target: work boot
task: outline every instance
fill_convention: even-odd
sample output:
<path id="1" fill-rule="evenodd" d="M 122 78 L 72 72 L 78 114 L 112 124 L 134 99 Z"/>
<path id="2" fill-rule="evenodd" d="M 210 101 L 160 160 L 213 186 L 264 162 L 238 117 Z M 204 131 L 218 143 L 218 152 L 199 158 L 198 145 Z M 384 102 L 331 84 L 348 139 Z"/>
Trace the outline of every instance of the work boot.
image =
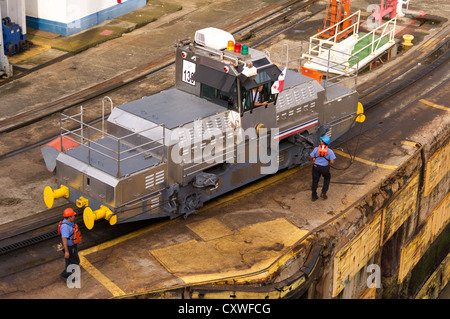
<path id="1" fill-rule="evenodd" d="M 328 198 L 325 192 L 322 192 L 321 194 L 321 198 L 323 198 L 325 200 Z"/>
<path id="2" fill-rule="evenodd" d="M 312 196 L 312 200 L 313 202 L 317 200 L 319 197 L 318 198 L 317 194 L 313 194 Z"/>
<path id="3" fill-rule="evenodd" d="M 61 273 L 59 276 L 62 281 L 66 283 L 67 281 L 67 277 L 64 277 Z"/>

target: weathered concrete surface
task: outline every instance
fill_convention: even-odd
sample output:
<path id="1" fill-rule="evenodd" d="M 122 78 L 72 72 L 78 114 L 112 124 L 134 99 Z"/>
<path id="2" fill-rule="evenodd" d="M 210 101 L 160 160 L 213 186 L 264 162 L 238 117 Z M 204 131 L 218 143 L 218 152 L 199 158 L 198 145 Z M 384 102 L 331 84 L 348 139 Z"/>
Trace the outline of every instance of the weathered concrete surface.
<path id="1" fill-rule="evenodd" d="M 193 35 L 195 29 L 211 25 L 221 27 L 245 16 L 242 11 L 235 15 L 235 10 L 224 9 L 239 5 L 229 1 L 223 2 L 220 7 L 209 1 L 186 1 L 172 0 L 166 2 L 170 5 L 182 5 L 183 9 L 164 16 L 153 22 L 121 37 L 98 45 L 88 50 L 0 87 L 0 118 L 9 117 L 27 110 L 37 109 L 45 103 L 106 80 L 115 75 L 132 69 L 173 51 L 174 40 Z M 1 176 L 0 203 L 0 224 L 46 209 L 42 199 L 41 189 L 47 185 L 54 186 L 55 181 L 52 175 L 47 173 L 39 150 L 33 150 L 16 158 L 3 160 L 2 167 L 11 174 Z M 168 88 L 173 84 L 173 70 L 168 68 L 150 81 L 141 81 L 135 86 L 108 93 L 116 106 Z M 14 145 L 26 141 L 30 143 L 59 134 L 59 116 L 54 116 L 45 129 L 38 124 L 32 124 L 25 129 L 21 129 L 0 139 L 0 150 L 2 154 L 15 149 Z M 319 16 L 310 20 L 299 29 L 293 27 L 288 36 L 282 34 L 265 44 L 274 56 L 278 53 L 280 44 L 305 38 L 305 34 L 315 32 L 323 17 Z M 87 119 L 95 119 L 101 112 L 101 98 L 83 104 Z M 370 82 L 372 78 L 388 69 L 388 66 L 362 76 L 358 83 Z M 252 12 L 279 2 L 259 2 L 256 6 L 250 1 L 248 5 Z M 352 10 L 360 9 L 364 11 L 368 3 L 364 1 L 353 1 Z M 428 9 L 434 14 L 438 13 L 437 1 L 431 1 L 423 10 Z M 427 41 L 436 32 L 436 28 L 430 28 L 427 34 L 422 37 L 421 41 Z M 320 7 L 323 3 L 309 9 L 313 11 Z"/>
<path id="2" fill-rule="evenodd" d="M 436 234 L 429 242 L 425 242 L 422 252 L 417 251 L 416 263 L 421 262 L 421 258 L 435 240 L 442 243 L 440 254 L 423 272 L 414 279 L 422 284 L 430 273 L 433 263 L 440 263 L 449 251 L 448 229 L 449 193 L 449 171 L 448 162 L 437 167 L 429 159 L 438 157 L 443 162 L 448 161 L 450 134 L 448 122 L 450 113 L 443 108 L 441 115 L 429 119 L 427 125 L 418 127 L 406 135 L 405 139 L 422 145 L 410 159 L 372 191 L 355 204 L 353 208 L 334 223 L 324 228 L 318 235 L 324 241 L 333 241 L 333 247 L 330 251 L 329 259 L 324 261 L 324 275 L 318 282 L 317 297 L 326 297 L 357 298 L 367 291 L 366 279 L 369 274 L 366 270 L 368 265 L 373 264 L 380 266 L 382 278 L 382 289 L 373 290 L 373 296 L 387 298 L 409 298 L 418 293 L 419 283 L 415 283 L 415 289 L 411 289 L 410 285 L 412 274 L 409 269 L 404 269 L 408 261 L 401 254 L 411 254 L 411 249 L 416 249 L 411 244 L 425 227 L 431 215 L 441 204 L 447 212 L 445 217 L 434 225 Z M 354 268 L 353 274 L 342 264 L 341 275 L 347 271 L 348 276 L 341 279 L 341 288 L 333 277 L 339 272 L 337 264 L 342 257 L 339 253 L 344 247 L 348 248 L 349 243 L 357 243 L 358 236 L 375 218 L 382 218 L 383 226 L 378 234 L 378 244 L 374 244 L 373 251 L 366 250 L 350 254 L 356 264 L 363 258 L 365 262 Z M 416 120 L 427 115 L 423 102 L 417 102 L 396 117 L 388 120 L 394 122 Z M 448 88 L 432 94 L 434 100 L 447 105 L 442 94 L 448 94 Z M 395 128 L 399 126 L 391 122 L 389 136 L 398 133 Z M 390 213 L 393 208 L 398 208 L 397 224 Z M 429 183 L 430 176 L 435 176 L 436 172 L 439 177 L 434 180 L 433 187 Z M 399 272 L 406 273 L 404 278 L 399 278 Z M 362 244 L 358 248 L 369 249 Z M 444 234 L 438 238 L 438 234 Z"/>
<path id="3" fill-rule="evenodd" d="M 51 46 L 51 48 L 75 54 L 102 43 L 119 37 L 136 29 L 143 27 L 148 24 L 162 18 L 164 16 L 172 14 L 183 9 L 182 3 L 172 3 L 168 1 L 163 2 L 157 1 L 148 1 L 147 5 L 141 8 L 135 10 L 128 13 L 104 22 L 98 25 L 68 37 L 60 36 L 48 32 L 37 30 L 28 30 L 29 35 L 26 39 L 34 44 L 39 45 Z M 22 66 L 19 62 L 17 65 Z"/>

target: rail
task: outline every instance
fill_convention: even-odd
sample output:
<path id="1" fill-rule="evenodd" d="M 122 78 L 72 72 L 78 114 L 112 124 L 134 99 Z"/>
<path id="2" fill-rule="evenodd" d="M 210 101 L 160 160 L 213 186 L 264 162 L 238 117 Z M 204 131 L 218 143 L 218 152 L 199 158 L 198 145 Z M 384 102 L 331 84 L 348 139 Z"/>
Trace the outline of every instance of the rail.
<path id="1" fill-rule="evenodd" d="M 122 177 L 120 168 L 124 161 L 134 158 L 138 156 L 143 156 L 145 160 L 150 157 L 156 157 L 161 162 L 165 162 L 166 155 L 165 136 L 165 125 L 156 125 L 137 132 L 135 132 L 118 137 L 107 132 L 104 128 L 104 117 L 102 120 L 102 130 L 88 124 L 83 121 L 83 107 L 80 105 L 80 112 L 70 116 L 61 113 L 60 124 L 61 150 L 65 152 L 62 146 L 63 137 L 69 137 L 88 149 L 88 157 L 87 164 L 92 165 L 91 151 L 117 162 L 117 177 Z M 99 143 L 99 139 L 108 138 L 113 141 L 112 144 L 118 146 L 113 148 Z M 148 138 L 143 134 L 147 134 L 151 131 L 156 132 L 156 135 L 163 137 L 155 139 Z M 77 128 L 71 130 L 67 128 L 69 122 Z M 91 134 L 94 135 L 91 139 Z M 99 138 L 95 139 L 97 135 Z"/>

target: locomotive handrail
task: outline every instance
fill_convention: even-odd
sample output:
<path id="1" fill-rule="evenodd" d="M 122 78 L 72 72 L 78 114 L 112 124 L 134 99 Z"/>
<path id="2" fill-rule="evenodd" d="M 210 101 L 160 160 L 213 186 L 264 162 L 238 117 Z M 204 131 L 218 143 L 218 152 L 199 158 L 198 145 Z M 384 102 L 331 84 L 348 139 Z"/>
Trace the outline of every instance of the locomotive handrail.
<path id="1" fill-rule="evenodd" d="M 105 119 L 105 100 L 108 100 L 110 103 L 111 108 L 110 112 L 114 111 L 113 110 L 113 103 L 112 99 L 108 96 L 105 96 L 102 100 L 102 129 L 103 133 L 105 131 L 105 127 L 104 123 Z"/>
<path id="2" fill-rule="evenodd" d="M 88 164 L 91 165 L 91 157 L 90 152 L 93 151 L 99 154 L 117 162 L 117 176 L 121 178 L 120 163 L 138 156 L 143 155 L 145 159 L 149 157 L 149 153 L 152 153 L 151 156 L 155 156 L 154 154 L 158 149 L 162 149 L 162 152 L 160 161 L 165 163 L 165 154 L 166 150 L 165 141 L 165 125 L 157 125 L 138 132 L 134 132 L 120 137 L 115 136 L 109 133 L 104 130 L 104 125 L 102 122 L 102 130 L 83 122 L 83 110 L 81 106 L 80 112 L 71 116 L 65 114 L 61 114 L 60 127 L 62 137 L 71 135 L 80 140 L 82 145 L 88 149 Z M 117 149 L 113 149 L 107 146 L 98 143 L 98 139 L 94 140 L 90 138 L 91 130 L 100 133 L 103 138 L 107 137 L 117 142 Z M 152 139 L 142 134 L 155 129 L 162 129 L 162 137 L 157 139 Z M 72 121 L 80 125 L 79 127 L 72 130 L 65 128 L 62 123 L 66 121 Z M 143 138 L 148 141 L 139 144 L 133 143 L 128 140 L 134 137 L 138 137 Z M 121 155 L 137 150 L 137 153 L 124 157 Z M 153 143 L 160 144 L 153 147 L 142 149 Z M 130 146 L 126 149 L 121 151 L 124 145 Z M 96 148 L 91 147 L 91 143 L 98 147 Z M 105 153 L 107 150 L 115 155 Z M 85 129 L 87 129 L 88 136 L 85 135 Z"/>

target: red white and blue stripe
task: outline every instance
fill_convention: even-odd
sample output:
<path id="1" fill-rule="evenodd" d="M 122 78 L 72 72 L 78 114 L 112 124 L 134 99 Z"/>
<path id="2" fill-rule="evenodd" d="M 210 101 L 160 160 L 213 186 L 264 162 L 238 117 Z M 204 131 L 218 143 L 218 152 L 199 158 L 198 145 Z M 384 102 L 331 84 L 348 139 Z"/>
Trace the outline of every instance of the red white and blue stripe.
<path id="1" fill-rule="evenodd" d="M 298 132 L 305 130 L 312 127 L 316 125 L 318 125 L 318 118 L 316 118 L 314 119 L 309 121 L 293 127 L 289 129 L 279 133 L 280 134 L 275 135 L 274 139 L 279 140 L 280 140 Z"/>

